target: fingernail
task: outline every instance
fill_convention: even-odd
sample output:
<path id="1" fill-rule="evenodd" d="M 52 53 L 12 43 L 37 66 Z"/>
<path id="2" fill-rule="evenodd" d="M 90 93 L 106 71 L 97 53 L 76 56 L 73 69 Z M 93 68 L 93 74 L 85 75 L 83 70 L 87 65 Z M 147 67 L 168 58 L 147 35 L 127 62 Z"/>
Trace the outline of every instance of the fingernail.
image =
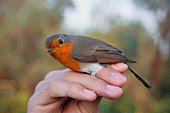
<path id="1" fill-rule="evenodd" d="M 84 89 L 84 93 L 88 95 L 94 95 L 94 91 L 88 90 L 89 89 Z"/>
<path id="2" fill-rule="evenodd" d="M 123 90 L 121 88 L 114 86 L 110 85 L 106 85 L 106 88 L 110 91 L 112 92 L 119 91 L 122 93 Z"/>

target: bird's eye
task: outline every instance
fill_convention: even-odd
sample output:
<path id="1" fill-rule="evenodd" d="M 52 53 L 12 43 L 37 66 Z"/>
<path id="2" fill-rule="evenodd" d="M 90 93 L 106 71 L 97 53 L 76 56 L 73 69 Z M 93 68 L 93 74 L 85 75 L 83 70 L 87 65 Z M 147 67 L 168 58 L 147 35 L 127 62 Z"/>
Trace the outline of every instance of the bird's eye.
<path id="1" fill-rule="evenodd" d="M 63 39 L 59 39 L 58 43 L 59 41 L 59 44 L 63 44 L 64 42 L 64 40 Z"/>

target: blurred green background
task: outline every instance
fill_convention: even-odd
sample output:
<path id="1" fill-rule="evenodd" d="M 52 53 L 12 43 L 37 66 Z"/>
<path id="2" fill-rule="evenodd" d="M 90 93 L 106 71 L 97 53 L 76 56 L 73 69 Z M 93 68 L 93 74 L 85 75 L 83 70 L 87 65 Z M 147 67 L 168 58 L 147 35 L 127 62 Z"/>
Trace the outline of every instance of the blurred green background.
<path id="1" fill-rule="evenodd" d="M 113 0 L 60 0 L 1 0 L 0 3 L 0 113 L 22 113 L 26 112 L 27 102 L 32 94 L 37 83 L 42 80 L 47 73 L 53 70 L 64 69 L 64 67 L 56 61 L 46 52 L 45 43 L 46 37 L 47 37 L 56 33 L 64 33 L 82 35 L 86 35 L 98 38 L 118 47 L 128 56 L 138 61 L 138 63 L 130 66 L 152 83 L 153 88 L 150 90 L 147 89 L 128 72 L 124 74 L 128 77 L 128 82 L 124 87 L 124 95 L 119 99 L 114 101 L 112 100 L 103 99 L 101 106 L 101 113 L 170 113 L 170 66 L 170 57 L 169 53 L 170 37 L 170 0 Z"/>

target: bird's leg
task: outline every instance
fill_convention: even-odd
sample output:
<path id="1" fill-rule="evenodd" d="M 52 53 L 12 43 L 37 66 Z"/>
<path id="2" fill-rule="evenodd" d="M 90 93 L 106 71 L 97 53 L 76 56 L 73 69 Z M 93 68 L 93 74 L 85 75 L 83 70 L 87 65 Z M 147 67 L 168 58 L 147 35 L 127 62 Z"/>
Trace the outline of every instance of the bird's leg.
<path id="1" fill-rule="evenodd" d="M 90 74 L 92 77 L 96 77 L 97 72 L 93 71 L 91 71 Z"/>

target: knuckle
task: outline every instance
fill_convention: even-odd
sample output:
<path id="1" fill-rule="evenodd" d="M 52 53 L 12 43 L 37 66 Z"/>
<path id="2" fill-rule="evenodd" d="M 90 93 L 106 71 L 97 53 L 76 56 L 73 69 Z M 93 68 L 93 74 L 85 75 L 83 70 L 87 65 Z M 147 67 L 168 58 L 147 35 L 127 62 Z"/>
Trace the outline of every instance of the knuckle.
<path id="1" fill-rule="evenodd" d="M 44 80 L 41 81 L 36 85 L 35 90 L 39 90 L 40 89 L 46 85 L 46 81 Z"/>
<path id="2" fill-rule="evenodd" d="M 45 77 L 45 79 L 51 79 L 54 75 L 55 77 L 56 72 L 59 72 L 57 71 L 52 71 L 48 73 Z"/>

